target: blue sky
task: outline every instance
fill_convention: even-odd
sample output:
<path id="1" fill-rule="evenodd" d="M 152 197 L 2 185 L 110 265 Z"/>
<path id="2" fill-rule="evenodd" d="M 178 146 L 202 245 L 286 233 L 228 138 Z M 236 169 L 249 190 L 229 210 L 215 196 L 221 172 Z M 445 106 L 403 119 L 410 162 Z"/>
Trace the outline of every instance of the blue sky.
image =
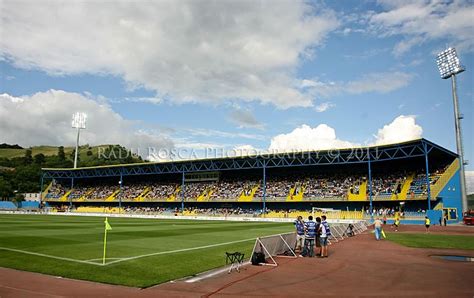
<path id="1" fill-rule="evenodd" d="M 69 124 L 72 112 L 79 110 L 89 113 L 88 126 L 81 139 L 85 144 L 119 143 L 129 147 L 184 148 L 203 150 L 207 148 L 275 150 L 312 149 L 378 144 L 407 140 L 422 136 L 455 152 L 454 125 L 450 81 L 440 79 L 435 63 L 436 53 L 448 46 L 455 46 L 467 71 L 458 76 L 458 89 L 461 107 L 464 114 L 463 128 L 466 159 L 473 161 L 467 169 L 474 170 L 473 119 L 473 93 L 474 7 L 471 1 L 440 2 L 436 1 L 309 1 L 224 1 L 220 2 L 200 1 L 122 2 L 119 6 L 108 3 L 6 1 L 1 11 L 0 86 L 0 141 L 25 145 L 73 145 L 75 135 Z"/>

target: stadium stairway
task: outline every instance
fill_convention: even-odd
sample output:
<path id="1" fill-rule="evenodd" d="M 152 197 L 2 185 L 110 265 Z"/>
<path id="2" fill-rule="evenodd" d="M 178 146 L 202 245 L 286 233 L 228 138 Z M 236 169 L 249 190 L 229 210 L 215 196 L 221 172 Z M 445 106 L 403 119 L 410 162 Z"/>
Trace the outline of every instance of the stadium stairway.
<path id="1" fill-rule="evenodd" d="M 252 188 L 250 193 L 248 194 L 247 195 L 243 189 L 241 193 L 241 194 L 238 199 L 239 202 L 249 202 L 253 201 L 254 198 L 257 191 L 259 187 L 259 185 L 257 182 Z"/>
<path id="2" fill-rule="evenodd" d="M 405 200 L 407 199 L 407 195 L 409 191 L 411 184 L 415 176 L 415 174 L 409 174 L 402 187 L 400 194 L 392 194 L 391 200 Z"/>
<path id="3" fill-rule="evenodd" d="M 46 196 L 51 188 L 53 183 L 54 182 L 50 182 L 46 188 L 44 190 L 41 195 L 41 198 L 44 199 L 46 198 Z"/>
<path id="4" fill-rule="evenodd" d="M 93 193 L 94 190 L 92 189 L 88 191 L 78 199 L 75 201 L 82 202 L 86 201 L 88 196 L 92 193 Z"/>
<path id="5" fill-rule="evenodd" d="M 303 201 L 303 198 L 306 185 L 303 183 L 298 182 L 292 187 L 291 187 L 288 195 L 286 201 L 295 202 Z M 296 190 L 299 188 L 299 191 Z"/>
<path id="6" fill-rule="evenodd" d="M 59 201 L 63 202 L 67 202 L 68 200 L 68 196 L 72 193 L 73 189 L 70 190 L 63 195 L 59 200 Z"/>
<path id="7" fill-rule="evenodd" d="M 139 196 L 138 196 L 134 199 L 132 200 L 137 202 L 141 202 L 145 201 L 145 198 L 151 190 L 151 187 L 146 187 Z"/>
<path id="8" fill-rule="evenodd" d="M 118 189 L 111 194 L 111 195 L 107 197 L 105 201 L 108 202 L 114 201 L 116 197 L 119 193 L 120 192 L 120 188 Z"/>
<path id="9" fill-rule="evenodd" d="M 431 198 L 434 198 L 438 197 L 439 193 L 442 191 L 449 181 L 455 174 L 459 169 L 460 167 L 460 163 L 458 158 L 456 158 L 449 166 L 446 170 L 439 178 L 434 185 L 432 185 L 430 189 L 431 191 Z"/>
<path id="10" fill-rule="evenodd" d="M 350 192 L 350 189 L 347 190 L 347 193 L 348 201 L 366 201 L 367 199 L 367 181 L 365 180 L 364 182 L 363 180 L 359 187 L 359 192 L 358 194 L 354 194 Z"/>
<path id="11" fill-rule="evenodd" d="M 165 200 L 168 202 L 173 202 L 177 201 L 177 197 L 178 197 L 181 191 L 181 187 L 179 186 L 178 185 L 172 195 L 171 195 Z"/>
<path id="12" fill-rule="evenodd" d="M 212 187 L 208 187 L 197 197 L 196 201 L 201 202 L 209 201 L 212 194 L 214 190 L 213 191 Z"/>

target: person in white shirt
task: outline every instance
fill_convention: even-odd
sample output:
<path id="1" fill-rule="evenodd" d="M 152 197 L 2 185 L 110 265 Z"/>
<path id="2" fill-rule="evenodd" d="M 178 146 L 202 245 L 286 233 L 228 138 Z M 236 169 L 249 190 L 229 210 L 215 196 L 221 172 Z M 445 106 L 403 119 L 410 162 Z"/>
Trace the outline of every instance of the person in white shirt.
<path id="1" fill-rule="evenodd" d="M 380 240 L 381 236 L 382 223 L 380 219 L 381 218 L 377 218 L 374 222 L 374 229 L 376 240 Z"/>

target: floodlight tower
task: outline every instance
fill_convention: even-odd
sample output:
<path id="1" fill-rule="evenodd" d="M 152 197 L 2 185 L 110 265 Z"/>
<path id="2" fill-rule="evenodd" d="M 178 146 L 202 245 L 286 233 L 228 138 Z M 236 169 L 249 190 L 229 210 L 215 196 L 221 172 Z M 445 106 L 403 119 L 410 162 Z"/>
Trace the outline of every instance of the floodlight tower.
<path id="1" fill-rule="evenodd" d="M 73 114 L 72 119 L 72 127 L 77 129 L 77 135 L 75 152 L 74 163 L 74 168 L 77 168 L 77 164 L 78 152 L 79 142 L 80 130 L 86 128 L 86 123 L 87 115 L 81 112 L 77 112 Z"/>
<path id="2" fill-rule="evenodd" d="M 455 127 L 457 151 L 460 161 L 460 177 L 462 204 L 463 213 L 467 211 L 468 205 L 467 206 L 466 188 L 465 175 L 464 168 L 465 164 L 464 158 L 462 136 L 461 125 L 460 121 L 463 117 L 459 110 L 459 103 L 457 95 L 456 75 L 464 71 L 465 69 L 460 63 L 460 61 L 454 48 L 448 48 L 437 55 L 437 63 L 441 78 L 446 79 L 451 78 L 452 88 L 452 93 L 454 108 Z"/>

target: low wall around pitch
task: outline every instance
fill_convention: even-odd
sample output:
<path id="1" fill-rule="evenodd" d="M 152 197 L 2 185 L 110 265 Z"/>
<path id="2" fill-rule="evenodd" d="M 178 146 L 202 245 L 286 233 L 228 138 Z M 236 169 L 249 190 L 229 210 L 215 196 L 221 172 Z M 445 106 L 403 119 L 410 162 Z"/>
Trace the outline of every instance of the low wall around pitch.
<path id="1" fill-rule="evenodd" d="M 159 215 L 137 214 L 92 213 L 66 212 L 38 212 L 16 211 L 0 211 L 0 214 L 31 214 L 61 216 L 78 216 L 101 217 L 135 218 L 148 219 L 175 219 L 192 220 L 225 221 L 248 222 L 286 222 L 290 223 L 294 222 L 295 218 L 271 218 L 253 217 L 225 216 L 183 216 L 179 215 L 175 216 L 171 215 Z M 353 223 L 362 221 L 363 220 L 336 219 L 328 220 L 329 223 Z"/>

